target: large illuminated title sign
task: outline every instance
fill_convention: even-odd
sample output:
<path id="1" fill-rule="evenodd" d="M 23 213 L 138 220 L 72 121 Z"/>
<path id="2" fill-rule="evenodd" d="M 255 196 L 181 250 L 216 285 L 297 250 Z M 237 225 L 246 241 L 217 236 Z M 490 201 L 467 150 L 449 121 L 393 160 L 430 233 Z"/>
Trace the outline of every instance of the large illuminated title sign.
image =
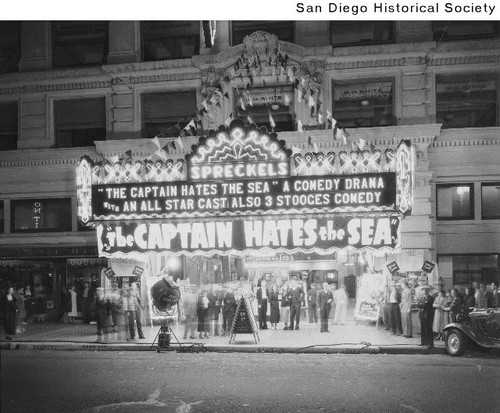
<path id="1" fill-rule="evenodd" d="M 265 128 L 258 129 L 255 125 L 246 126 L 242 121 L 236 120 L 227 128 L 222 127 L 199 142 L 185 160 L 155 160 L 111 162 L 95 162 L 84 156 L 77 169 L 78 215 L 83 223 L 104 223 L 98 228 L 106 228 L 113 225 L 112 221 L 136 220 L 139 224 L 167 219 L 175 225 L 190 222 L 206 224 L 206 220 L 223 218 L 222 222 L 233 223 L 235 228 L 242 228 L 241 219 L 254 220 L 264 216 L 270 219 L 284 216 L 302 219 L 347 214 L 353 218 L 357 214 L 398 216 L 411 212 L 413 199 L 413 149 L 408 141 L 404 141 L 395 149 L 364 151 L 293 154 L 274 133 L 268 134 Z M 318 249 L 327 250 L 333 248 L 326 245 Z M 292 244 L 281 248 L 299 248 Z M 137 244 L 137 250 L 145 251 L 150 249 L 143 249 Z M 343 248 L 337 242 L 334 248 Z"/>
<path id="2" fill-rule="evenodd" d="M 101 256 L 117 256 L 138 253 L 158 253 L 167 252 L 171 254 L 204 255 L 222 254 L 241 255 L 257 253 L 308 252 L 312 250 L 321 254 L 329 254 L 336 250 L 347 247 L 359 249 L 372 249 L 392 251 L 399 247 L 400 217 L 381 217 L 365 218 L 336 216 L 332 218 L 323 217 L 319 218 L 245 219 L 235 219 L 231 221 L 212 220 L 201 222 L 164 222 L 98 223 L 97 228 L 98 246 Z"/>

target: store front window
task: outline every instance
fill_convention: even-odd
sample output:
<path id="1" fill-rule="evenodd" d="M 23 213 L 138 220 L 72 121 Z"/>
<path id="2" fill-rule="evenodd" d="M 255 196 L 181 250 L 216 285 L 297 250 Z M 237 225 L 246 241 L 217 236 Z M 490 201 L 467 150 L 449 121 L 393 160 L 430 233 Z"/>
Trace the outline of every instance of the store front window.
<path id="1" fill-rule="evenodd" d="M 359 81 L 348 83 L 333 83 L 333 117 L 344 127 L 352 128 L 363 127 L 388 126 L 394 125 L 395 121 L 393 113 L 394 94 L 393 87 L 393 82 L 389 80 L 382 80 L 378 81 Z"/>
<path id="2" fill-rule="evenodd" d="M 390 43 L 394 41 L 394 29 L 393 31 L 394 22 L 376 21 L 355 22 L 343 21 L 334 21 L 330 23 L 330 42 L 334 47 L 360 45 Z"/>
<path id="3" fill-rule="evenodd" d="M 474 201 L 473 184 L 457 184 L 447 185 L 437 184 L 437 219 L 446 220 L 469 219 L 474 219 Z"/>
<path id="4" fill-rule="evenodd" d="M 277 86 L 266 88 L 253 88 L 251 92 L 239 94 L 237 91 L 235 97 L 235 102 L 236 106 L 235 110 L 237 118 L 246 119 L 261 126 L 266 126 L 268 130 L 277 132 L 294 130 L 293 113 L 293 87 L 285 87 Z"/>
<path id="5" fill-rule="evenodd" d="M 9 150 L 17 150 L 18 132 L 18 106 L 17 102 L 1 103 L 0 106 L 0 151 Z"/>
<path id="6" fill-rule="evenodd" d="M 53 22 L 53 64 L 54 68 L 62 68 L 105 64 L 108 51 L 108 37 L 109 23 L 102 21 L 83 21 L 79 22 Z"/>
<path id="7" fill-rule="evenodd" d="M 100 141 L 105 140 L 106 134 L 106 120 L 105 97 L 100 98 L 60 100 L 54 102 L 54 113 L 55 135 L 56 144 L 59 148 L 82 147 L 94 146 L 94 141 Z"/>
<path id="8" fill-rule="evenodd" d="M 453 284 L 466 285 L 470 285 L 475 282 L 482 283 L 490 283 L 499 281 L 500 273 L 499 254 L 492 254 L 490 255 L 462 255 L 452 256 L 453 280 Z"/>
<path id="9" fill-rule="evenodd" d="M 166 60 L 186 58 L 199 54 L 200 42 L 200 21 L 145 21 L 141 23 L 142 47 L 142 53 L 143 61 L 151 61 Z"/>
<path id="10" fill-rule="evenodd" d="M 495 183 L 483 183 L 481 188 L 482 219 L 500 219 L 500 181 Z"/>
<path id="11" fill-rule="evenodd" d="M 497 103 L 498 99 L 497 94 L 497 81 L 496 77 L 487 75 L 472 75 L 455 77 L 447 75 L 436 77 L 436 122 L 441 123 L 443 128 L 487 127 L 497 125 Z"/>
<path id="12" fill-rule="evenodd" d="M 232 21 L 232 46 L 243 43 L 243 39 L 247 36 L 257 31 L 264 31 L 268 33 L 276 35 L 280 41 L 294 42 L 295 32 L 295 22 L 291 21 Z"/>
<path id="13" fill-rule="evenodd" d="M 71 231 L 71 220 L 72 215 L 71 204 L 71 199 L 43 199 L 17 200 L 11 201 L 11 211 L 12 221 L 11 228 L 12 232 L 46 232 Z"/>

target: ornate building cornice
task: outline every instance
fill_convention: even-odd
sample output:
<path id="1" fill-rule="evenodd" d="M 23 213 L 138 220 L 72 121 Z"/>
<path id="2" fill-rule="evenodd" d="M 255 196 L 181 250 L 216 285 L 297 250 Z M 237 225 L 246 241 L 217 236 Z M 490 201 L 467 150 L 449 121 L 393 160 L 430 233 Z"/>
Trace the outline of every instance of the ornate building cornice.
<path id="1" fill-rule="evenodd" d="M 470 139 L 450 140 L 434 141 L 430 146 L 430 148 L 449 148 L 470 147 L 495 146 L 500 146 L 500 138 L 492 139 L 482 139 L 478 138 L 476 139 Z"/>
<path id="2" fill-rule="evenodd" d="M 355 69 L 360 68 L 381 67 L 385 67 L 404 66 L 408 58 L 404 57 L 378 58 L 374 58 L 370 59 L 356 59 L 340 61 L 329 62 L 325 63 L 325 70 L 332 70 Z"/>
<path id="3" fill-rule="evenodd" d="M 470 55 L 440 56 L 436 56 L 429 59 L 429 65 L 434 66 L 454 65 L 467 64 L 480 64 L 495 63 L 500 62 L 500 54 L 496 54 L 494 55 Z"/>

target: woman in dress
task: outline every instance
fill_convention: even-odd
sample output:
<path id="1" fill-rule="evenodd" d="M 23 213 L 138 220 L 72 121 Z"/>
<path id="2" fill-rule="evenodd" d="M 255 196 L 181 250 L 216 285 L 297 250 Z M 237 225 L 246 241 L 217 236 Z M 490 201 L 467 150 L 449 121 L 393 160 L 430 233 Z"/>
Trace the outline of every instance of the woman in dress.
<path id="1" fill-rule="evenodd" d="M 77 317 L 77 294 L 76 290 L 74 286 L 73 285 L 70 289 L 71 303 L 71 310 L 68 314 L 69 323 L 74 323 L 75 321 L 75 317 Z"/>
<path id="2" fill-rule="evenodd" d="M 197 308 L 198 324 L 198 328 L 199 338 L 209 338 L 208 329 L 208 314 L 209 300 L 207 297 L 207 291 L 202 290 L 199 298 Z"/>
<path id="3" fill-rule="evenodd" d="M 402 324 L 403 333 L 404 337 L 408 338 L 412 337 L 413 330 L 411 314 L 412 300 L 412 291 L 408 284 L 405 280 L 402 284 L 403 288 L 401 295 L 401 299 L 400 308 Z"/>
<path id="4" fill-rule="evenodd" d="M 284 323 L 284 330 L 289 330 L 288 325 L 290 317 L 290 304 L 289 299 L 287 296 L 288 288 L 288 284 L 286 283 L 285 282 L 281 288 L 281 297 L 282 295 L 281 308 L 280 317 L 282 322 Z"/>
<path id="5" fill-rule="evenodd" d="M 6 340 L 12 340 L 12 336 L 16 334 L 16 314 L 17 310 L 16 301 L 14 294 L 14 287 L 9 287 L 6 294 L 2 298 L 1 305 L 2 303 L 3 317 L 3 324 L 6 335 Z"/>
<path id="6" fill-rule="evenodd" d="M 438 296 L 434 299 L 433 307 L 435 311 L 433 323 L 433 331 L 436 339 L 439 340 L 441 339 L 443 335 L 442 331 L 444 327 L 445 323 L 444 317 L 445 315 L 445 311 L 447 300 L 445 295 L 444 290 L 440 289 L 438 292 Z"/>
<path id="7" fill-rule="evenodd" d="M 270 313 L 270 317 L 271 329 L 277 330 L 277 323 L 278 323 L 280 319 L 279 302 L 279 297 L 278 288 L 276 284 L 272 284 L 271 291 L 269 296 L 270 308 L 271 308 Z"/>

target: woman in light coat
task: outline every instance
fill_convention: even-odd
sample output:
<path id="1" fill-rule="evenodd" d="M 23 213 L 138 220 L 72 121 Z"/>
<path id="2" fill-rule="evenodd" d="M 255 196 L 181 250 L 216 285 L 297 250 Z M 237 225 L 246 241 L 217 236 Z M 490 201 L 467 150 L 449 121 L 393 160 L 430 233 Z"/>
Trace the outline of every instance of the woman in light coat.
<path id="1" fill-rule="evenodd" d="M 401 297 L 400 309 L 403 332 L 404 337 L 408 338 L 412 337 L 413 330 L 411 314 L 411 310 L 413 298 L 412 295 L 412 291 L 407 282 L 403 282 L 402 286 L 403 286 Z"/>

